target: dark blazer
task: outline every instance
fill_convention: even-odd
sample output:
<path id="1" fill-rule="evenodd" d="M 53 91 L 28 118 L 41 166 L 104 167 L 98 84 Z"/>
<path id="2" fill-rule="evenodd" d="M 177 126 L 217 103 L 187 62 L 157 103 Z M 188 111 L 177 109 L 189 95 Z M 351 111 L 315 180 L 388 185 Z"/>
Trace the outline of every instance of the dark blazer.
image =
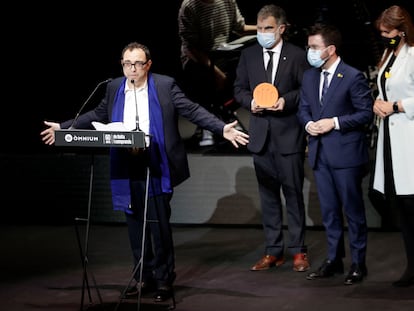
<path id="1" fill-rule="evenodd" d="M 327 118 L 338 117 L 340 130 L 333 130 L 321 136 L 309 136 L 308 149 L 308 157 L 311 168 L 315 167 L 318 152 L 319 144 L 323 144 L 325 149 L 328 162 L 334 168 L 340 168 L 355 167 L 367 163 L 369 159 L 367 144 L 366 127 L 371 121 L 373 117 L 372 107 L 373 99 L 366 77 L 358 70 L 346 64 L 341 60 L 333 76 L 327 92 L 324 97 L 325 104 L 321 107 L 319 97 L 320 69 L 313 68 L 305 72 L 300 95 L 300 107 L 298 115 L 304 126 L 310 121 L 316 121 L 323 118 Z"/>
<path id="2" fill-rule="evenodd" d="M 265 144 L 267 139 L 273 139 L 279 151 L 284 154 L 303 152 L 305 144 L 304 133 L 303 127 L 299 123 L 296 115 L 299 102 L 299 91 L 304 70 L 309 68 L 306 58 L 305 51 L 296 46 L 285 41 L 282 46 L 280 58 L 274 82 L 273 84 L 277 87 L 280 97 L 284 98 L 286 102 L 285 107 L 283 112 L 267 112 L 250 114 L 249 133 L 249 140 L 248 149 L 254 153 L 259 153 Z M 256 86 L 266 80 L 263 55 L 263 48 L 257 44 L 242 50 L 237 70 L 237 75 L 234 84 L 234 96 L 236 101 L 249 111 L 251 111 L 252 94 Z M 270 131 L 270 130 L 278 135 L 269 135 Z"/>
<path id="3" fill-rule="evenodd" d="M 163 75 L 152 73 L 160 104 L 162 109 L 165 141 L 166 152 L 169 162 L 171 181 L 173 187 L 179 184 L 185 180 L 190 176 L 187 156 L 184 143 L 179 132 L 178 121 L 180 116 L 201 127 L 209 130 L 218 135 L 222 136 L 225 123 L 210 113 L 204 108 L 188 99 L 178 86 L 175 80 L 171 77 Z M 105 96 L 96 108 L 79 116 L 75 125 L 76 128 L 91 128 L 91 121 L 98 121 L 104 123 L 112 122 L 112 112 L 115 96 L 124 78 L 120 77 L 111 81 L 107 86 Z M 69 120 L 61 123 L 61 128 L 69 128 L 74 120 Z"/>

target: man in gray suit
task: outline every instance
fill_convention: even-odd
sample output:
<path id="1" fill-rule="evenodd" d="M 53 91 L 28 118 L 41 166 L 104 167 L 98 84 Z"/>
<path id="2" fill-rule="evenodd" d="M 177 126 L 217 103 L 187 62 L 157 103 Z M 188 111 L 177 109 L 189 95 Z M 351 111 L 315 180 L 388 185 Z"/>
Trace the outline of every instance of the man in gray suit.
<path id="1" fill-rule="evenodd" d="M 260 194 L 265 243 L 264 256 L 251 267 L 252 271 L 266 270 L 272 267 L 285 263 L 284 252 L 289 252 L 293 257 L 293 271 L 303 272 L 309 269 L 309 265 L 305 243 L 305 211 L 303 193 L 304 173 L 305 133 L 296 116 L 299 102 L 299 93 L 303 72 L 309 67 L 304 50 L 282 39 L 288 27 L 285 11 L 276 5 L 265 5 L 257 14 L 257 39 L 259 43 L 247 48 L 242 51 L 236 73 L 236 79 L 234 85 L 234 97 L 239 104 L 250 112 L 248 149 L 253 155 L 254 165 Z M 259 107 L 253 98 L 255 87 L 264 82 L 268 82 L 277 87 L 279 97 L 270 108 Z M 283 219 L 281 189 L 285 198 L 289 236 L 286 245 L 286 251 L 283 233 Z"/>
<path id="2" fill-rule="evenodd" d="M 136 295 L 140 290 L 142 294 L 155 291 L 154 298 L 155 302 L 162 302 L 174 296 L 172 286 L 176 276 L 173 239 L 169 220 L 171 213 L 170 203 L 174 187 L 186 180 L 190 175 L 185 147 L 179 132 L 178 121 L 179 115 L 198 125 L 224 137 L 236 147 L 248 144 L 248 135 L 235 129 L 237 121 L 226 124 L 198 104 L 190 101 L 180 89 L 173 78 L 149 72 L 152 64 L 150 50 L 145 46 L 133 41 L 122 50 L 121 61 L 124 76 L 115 79 L 108 83 L 104 97 L 96 108 L 79 116 L 76 120 L 69 120 L 62 123 L 44 122 L 49 127 L 40 133 L 44 142 L 50 145 L 55 142 L 55 130 L 72 127 L 81 129 L 90 128 L 92 121 L 107 122 L 122 122 L 127 130 L 141 129 L 149 137 L 146 148 L 138 150 L 126 148 L 111 148 L 110 160 L 111 188 L 114 209 L 125 213 L 130 243 L 136 268 L 141 259 L 144 221 L 144 212 L 147 180 L 149 186 L 148 213 L 149 223 L 145 237 L 142 275 L 137 271 L 135 277 L 137 284 L 126 291 L 125 295 Z M 149 181 L 146 177 L 149 167 Z M 142 278 L 142 283 L 138 283 Z"/>

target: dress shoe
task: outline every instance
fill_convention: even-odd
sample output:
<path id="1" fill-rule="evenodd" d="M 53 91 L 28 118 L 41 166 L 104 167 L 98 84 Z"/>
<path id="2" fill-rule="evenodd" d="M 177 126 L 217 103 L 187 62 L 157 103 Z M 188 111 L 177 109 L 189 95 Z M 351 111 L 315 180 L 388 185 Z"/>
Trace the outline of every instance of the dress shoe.
<path id="1" fill-rule="evenodd" d="M 397 287 L 409 287 L 413 285 L 414 285 L 414 275 L 412 275 L 404 274 L 400 279 L 392 283 L 392 286 Z"/>
<path id="2" fill-rule="evenodd" d="M 345 279 L 344 284 L 347 285 L 353 285 L 353 284 L 361 282 L 363 279 L 367 274 L 367 267 L 366 269 L 365 265 L 360 265 L 353 263 L 348 274 Z"/>
<path id="3" fill-rule="evenodd" d="M 303 272 L 309 270 L 310 266 L 306 253 L 298 253 L 294 255 L 293 260 L 293 270 L 297 272 Z"/>
<path id="4" fill-rule="evenodd" d="M 273 266 L 278 267 L 284 263 L 285 262 L 283 257 L 278 258 L 278 257 L 271 255 L 266 255 L 264 256 L 249 269 L 252 271 L 258 271 L 267 270 Z"/>
<path id="5" fill-rule="evenodd" d="M 136 285 L 128 287 L 124 294 L 124 298 L 132 297 L 138 295 L 140 289 L 141 291 L 141 295 L 145 295 L 149 293 L 153 292 L 156 290 L 156 286 L 155 282 L 151 281 L 149 282 L 142 282 L 142 286 L 140 288 L 138 282 Z"/>
<path id="6" fill-rule="evenodd" d="M 157 289 L 154 296 L 154 301 L 157 302 L 163 302 L 171 298 L 173 298 L 173 290 L 171 286 L 162 286 Z"/>
<path id="7" fill-rule="evenodd" d="M 338 260 L 332 261 L 327 259 L 324 262 L 319 268 L 317 271 L 312 272 L 305 277 L 309 280 L 313 280 L 319 278 L 326 278 L 331 277 L 338 273 L 343 275 L 344 271 L 344 268 L 342 260 Z"/>

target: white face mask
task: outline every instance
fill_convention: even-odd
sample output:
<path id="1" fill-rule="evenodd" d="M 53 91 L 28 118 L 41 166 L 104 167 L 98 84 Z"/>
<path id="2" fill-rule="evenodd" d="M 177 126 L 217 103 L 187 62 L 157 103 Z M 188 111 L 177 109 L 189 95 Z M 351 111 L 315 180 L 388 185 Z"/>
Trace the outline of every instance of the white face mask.
<path id="1" fill-rule="evenodd" d="M 321 67 L 328 59 L 328 58 L 324 60 L 321 57 L 322 52 L 326 49 L 320 50 L 318 50 L 309 48 L 307 52 L 307 59 L 310 65 L 317 68 Z"/>
<path id="2" fill-rule="evenodd" d="M 268 32 L 257 32 L 257 39 L 259 44 L 264 48 L 269 49 L 273 47 L 276 42 L 276 34 L 272 32 L 266 33 Z"/>

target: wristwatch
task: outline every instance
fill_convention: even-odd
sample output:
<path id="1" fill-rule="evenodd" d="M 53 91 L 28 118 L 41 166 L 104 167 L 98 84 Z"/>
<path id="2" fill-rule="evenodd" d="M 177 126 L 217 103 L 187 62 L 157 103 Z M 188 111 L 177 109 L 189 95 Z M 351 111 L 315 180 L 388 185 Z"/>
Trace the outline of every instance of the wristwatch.
<path id="1" fill-rule="evenodd" d="M 399 112 L 398 103 L 399 102 L 395 101 L 393 103 L 393 111 L 394 113 L 398 113 Z"/>

